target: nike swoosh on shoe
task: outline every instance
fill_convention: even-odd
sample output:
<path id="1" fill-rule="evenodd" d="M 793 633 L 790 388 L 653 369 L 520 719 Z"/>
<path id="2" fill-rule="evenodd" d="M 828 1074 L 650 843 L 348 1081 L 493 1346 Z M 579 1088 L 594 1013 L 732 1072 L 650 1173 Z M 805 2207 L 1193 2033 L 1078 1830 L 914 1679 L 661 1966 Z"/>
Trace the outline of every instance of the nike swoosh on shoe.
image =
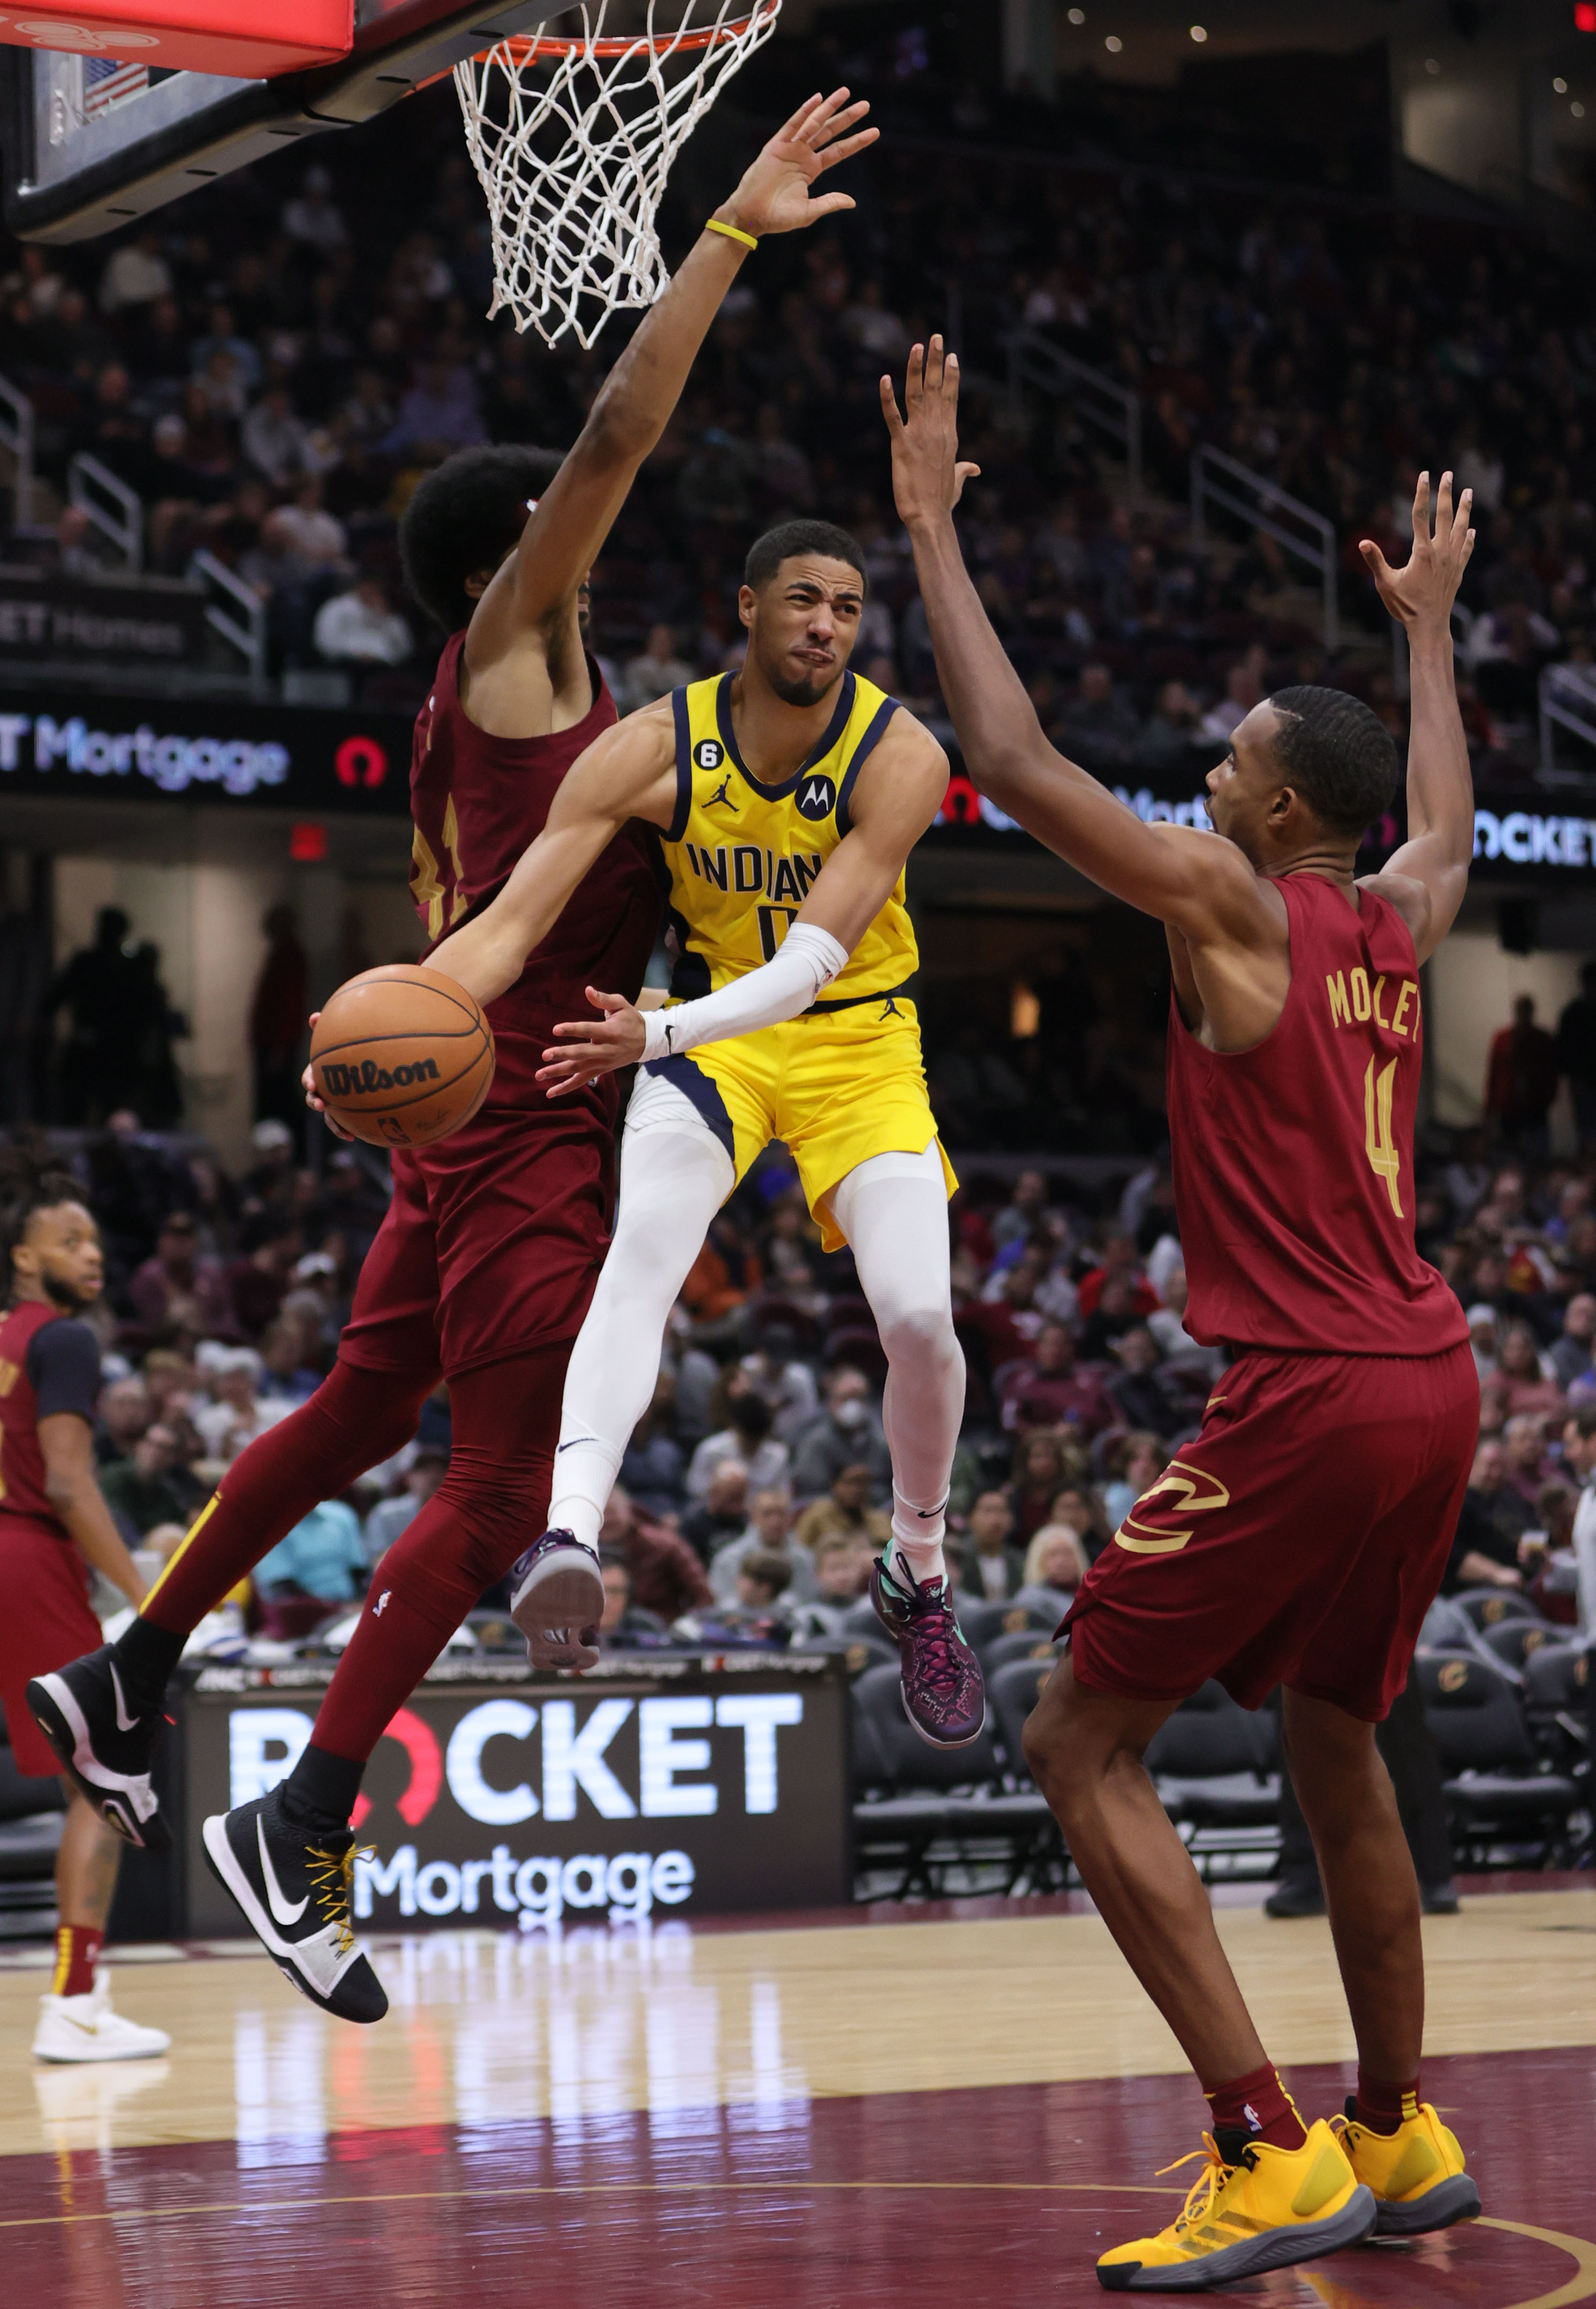
<path id="1" fill-rule="evenodd" d="M 115 1698 L 115 1717 L 117 1729 L 125 1734 L 137 1727 L 137 1717 L 126 1712 L 124 1694 L 115 1662 L 111 1661 L 108 1665 Z"/>
<path id="2" fill-rule="evenodd" d="M 262 1819 L 256 1815 L 257 1851 L 271 1913 L 277 1924 L 285 1928 L 291 1927 L 301 1918 L 308 1905 L 308 1894 L 302 1898 L 297 1905 L 289 1903 L 282 1894 L 273 1867 L 265 1840 Z"/>

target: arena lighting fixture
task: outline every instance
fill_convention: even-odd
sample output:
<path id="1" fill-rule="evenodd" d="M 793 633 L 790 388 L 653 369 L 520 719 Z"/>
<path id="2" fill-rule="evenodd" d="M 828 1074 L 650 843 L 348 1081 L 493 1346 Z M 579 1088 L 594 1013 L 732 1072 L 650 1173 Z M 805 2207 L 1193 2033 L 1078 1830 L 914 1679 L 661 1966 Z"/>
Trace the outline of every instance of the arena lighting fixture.
<path id="1" fill-rule="evenodd" d="M 1585 108 L 1582 102 L 1575 100 L 1571 105 L 1570 109 L 1572 117 L 1575 118 L 1583 118 L 1585 115 Z"/>
<path id="2" fill-rule="evenodd" d="M 1552 83 L 1555 92 L 1560 95 L 1567 93 L 1568 84 L 1566 81 L 1560 77 L 1555 77 Z"/>
<path id="3" fill-rule="evenodd" d="M 1441 69 L 1440 63 L 1436 58 L 1429 57 L 1425 60 L 1425 69 L 1427 74 L 1433 76 L 1439 75 Z"/>
<path id="4" fill-rule="evenodd" d="M 1071 25 L 1078 28 L 1084 25 L 1086 21 L 1085 11 L 1079 7 L 1071 7 L 1068 12 L 1068 20 Z"/>
<path id="5" fill-rule="evenodd" d="M 1209 35 L 1206 28 L 1200 24 L 1193 24 L 1190 28 L 1190 38 L 1194 43 L 1202 44 L 1207 41 Z"/>
<path id="6" fill-rule="evenodd" d="M 1105 44 L 1106 48 L 1110 53 L 1117 55 L 1122 51 L 1123 42 L 1118 37 L 1111 35 L 1106 38 Z"/>

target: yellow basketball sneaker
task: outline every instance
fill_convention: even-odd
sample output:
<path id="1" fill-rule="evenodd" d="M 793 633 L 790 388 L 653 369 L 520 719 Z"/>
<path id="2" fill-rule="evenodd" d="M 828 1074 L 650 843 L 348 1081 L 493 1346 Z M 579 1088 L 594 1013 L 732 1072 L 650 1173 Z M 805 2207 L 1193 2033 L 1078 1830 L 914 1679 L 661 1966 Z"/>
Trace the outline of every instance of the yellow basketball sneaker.
<path id="1" fill-rule="evenodd" d="M 1096 2263 L 1099 2283 L 1109 2290 L 1195 2290 L 1227 2284 L 1256 2273 L 1317 2258 L 1357 2242 L 1374 2231 L 1376 2210 L 1373 2193 L 1358 2180 L 1334 2132 L 1321 2119 L 1311 2127 L 1301 2148 L 1285 2150 L 1227 2126 L 1204 2137 L 1207 2162 L 1175 2222 L 1158 2234 L 1113 2249 Z"/>
<path id="2" fill-rule="evenodd" d="M 1376 2209 L 1375 2235 L 1409 2236 L 1437 2230 L 1479 2214 L 1481 2202 L 1478 2187 L 1465 2169 L 1465 2158 L 1456 2137 L 1441 2122 L 1432 2104 L 1416 2104 L 1410 2114 L 1404 2099 L 1404 2119 L 1396 2134 L 1384 2135 L 1357 2122 L 1356 2097 L 1348 2097 L 1345 2115 L 1331 2121 L 1357 2177 L 1373 2193 Z"/>

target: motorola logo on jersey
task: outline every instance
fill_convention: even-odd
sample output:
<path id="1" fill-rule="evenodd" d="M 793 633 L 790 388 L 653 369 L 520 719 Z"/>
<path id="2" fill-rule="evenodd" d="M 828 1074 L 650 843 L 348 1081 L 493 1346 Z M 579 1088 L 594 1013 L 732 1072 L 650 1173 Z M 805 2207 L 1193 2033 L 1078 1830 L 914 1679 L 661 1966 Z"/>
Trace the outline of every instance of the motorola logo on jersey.
<path id="1" fill-rule="evenodd" d="M 692 750 L 692 759 L 695 768 L 709 773 L 714 773 L 722 768 L 726 750 L 720 741 L 712 738 L 705 738 L 697 742 Z"/>
<path id="2" fill-rule="evenodd" d="M 836 804 L 836 789 L 829 776 L 815 774 L 803 779 L 794 797 L 799 813 L 807 820 L 818 822 L 831 815 Z"/>

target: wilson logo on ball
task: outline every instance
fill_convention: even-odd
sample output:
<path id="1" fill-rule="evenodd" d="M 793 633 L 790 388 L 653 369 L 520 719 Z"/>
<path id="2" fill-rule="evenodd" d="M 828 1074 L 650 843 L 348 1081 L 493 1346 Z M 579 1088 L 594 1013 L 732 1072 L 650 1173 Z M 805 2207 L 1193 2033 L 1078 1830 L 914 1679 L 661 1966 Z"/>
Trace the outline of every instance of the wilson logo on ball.
<path id="1" fill-rule="evenodd" d="M 369 1059 L 352 1066 L 334 1061 L 324 1064 L 322 1096 L 342 1098 L 355 1094 L 386 1090 L 439 1079 L 437 1061 L 428 1059 L 389 1069 L 378 1068 L 376 1062 Z"/>

